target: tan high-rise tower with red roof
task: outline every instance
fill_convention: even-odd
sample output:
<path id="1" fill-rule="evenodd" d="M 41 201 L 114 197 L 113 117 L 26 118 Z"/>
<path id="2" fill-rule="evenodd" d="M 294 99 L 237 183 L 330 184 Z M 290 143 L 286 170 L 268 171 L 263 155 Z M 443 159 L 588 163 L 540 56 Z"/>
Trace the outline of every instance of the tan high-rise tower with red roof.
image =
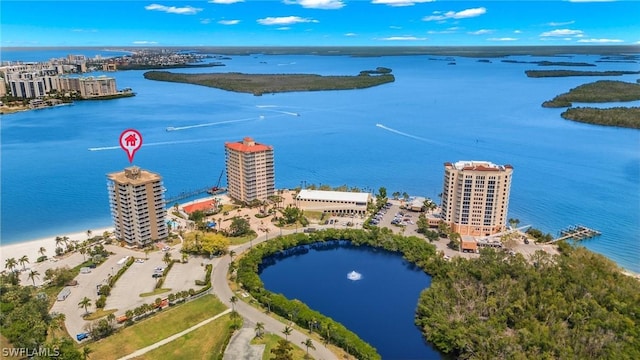
<path id="1" fill-rule="evenodd" d="M 270 196 L 275 194 L 275 183 L 274 164 L 273 147 L 268 145 L 258 143 L 249 137 L 245 137 L 241 142 L 229 142 L 225 143 L 225 155 L 227 179 L 227 191 L 229 196 L 234 199 L 247 203 L 257 200 L 265 201 Z"/>

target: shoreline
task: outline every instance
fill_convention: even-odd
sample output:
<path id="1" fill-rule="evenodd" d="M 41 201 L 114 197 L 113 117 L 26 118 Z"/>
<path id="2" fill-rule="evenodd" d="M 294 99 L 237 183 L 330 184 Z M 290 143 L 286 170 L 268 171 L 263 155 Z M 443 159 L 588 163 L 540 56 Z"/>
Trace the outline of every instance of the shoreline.
<path id="1" fill-rule="evenodd" d="M 41 256 L 38 250 L 43 246 L 46 250 L 44 255 L 51 259 L 55 254 L 56 243 L 55 242 L 56 237 L 68 237 L 70 241 L 76 240 L 81 242 L 87 240 L 87 233 L 86 230 L 66 234 L 49 236 L 31 240 L 7 244 L 0 244 L 0 258 L 1 264 L 5 264 L 7 259 L 14 258 L 17 260 L 21 257 L 25 255 L 28 257 L 29 263 L 25 264 L 26 267 L 33 266 L 36 262 L 37 258 Z M 92 236 L 102 235 L 105 231 L 113 232 L 114 230 L 113 226 L 96 229 L 91 229 L 92 233 Z M 23 265 L 18 265 L 15 269 L 21 269 Z"/>

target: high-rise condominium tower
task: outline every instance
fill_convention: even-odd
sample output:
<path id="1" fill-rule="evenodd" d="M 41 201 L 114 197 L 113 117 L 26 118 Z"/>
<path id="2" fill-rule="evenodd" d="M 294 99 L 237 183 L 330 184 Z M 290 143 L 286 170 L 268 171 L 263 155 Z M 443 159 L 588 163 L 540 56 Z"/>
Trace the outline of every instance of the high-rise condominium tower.
<path id="1" fill-rule="evenodd" d="M 166 207 L 164 197 L 164 189 L 161 176 L 155 173 L 143 170 L 135 166 L 124 168 L 124 171 L 107 174 L 110 206 L 115 229 L 116 239 L 125 241 L 129 246 L 144 246 L 155 240 L 166 238 L 168 234 L 168 229 L 165 221 L 166 213 Z"/>
<path id="2" fill-rule="evenodd" d="M 452 230 L 462 235 L 487 236 L 503 231 L 505 228 L 507 216 L 510 190 L 513 167 L 509 165 L 498 165 L 484 161 L 461 161 L 454 163 L 444 163 L 444 179 L 442 197 L 442 219 L 451 226 Z"/>
<path id="3" fill-rule="evenodd" d="M 274 159 L 272 146 L 256 143 L 251 137 L 246 137 L 240 142 L 229 142 L 225 143 L 227 181 L 227 187 L 228 195 L 234 199 L 247 203 L 257 200 L 266 200 L 269 196 L 274 195 L 275 191 Z"/>

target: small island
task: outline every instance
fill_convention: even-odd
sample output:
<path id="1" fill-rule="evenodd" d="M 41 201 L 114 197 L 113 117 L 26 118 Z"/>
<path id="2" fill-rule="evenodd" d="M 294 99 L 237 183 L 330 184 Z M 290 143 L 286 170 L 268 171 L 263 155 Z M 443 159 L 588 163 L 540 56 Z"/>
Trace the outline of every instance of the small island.
<path id="1" fill-rule="evenodd" d="M 593 103 L 616 102 L 633 101 L 640 100 L 640 84 L 636 83 L 630 83 L 619 81 L 601 80 L 596 82 L 582 85 L 572 89 L 568 92 L 557 96 L 553 99 L 543 103 L 542 106 L 549 108 L 571 107 L 573 102 L 584 103 Z M 632 128 L 640 128 L 640 108 L 636 107 L 618 107 L 606 109 L 583 107 L 575 107 L 563 112 L 561 116 L 565 119 L 594 124 Z"/>
<path id="2" fill-rule="evenodd" d="M 640 74 L 640 71 L 586 71 L 564 70 L 528 70 L 524 73 L 529 77 L 533 78 L 556 77 L 585 76 L 614 76 L 631 75 Z"/>
<path id="3" fill-rule="evenodd" d="M 250 93 L 258 96 L 268 93 L 303 91 L 340 90 L 358 89 L 376 86 L 395 81 L 395 77 L 391 73 L 391 69 L 379 67 L 375 70 L 366 70 L 355 76 L 324 76 L 313 74 L 257 74 L 231 73 L 183 74 L 164 71 L 152 71 L 144 73 L 144 77 L 151 80 L 186 83 L 212 87 L 235 92 Z"/>
<path id="4" fill-rule="evenodd" d="M 536 64 L 539 66 L 567 66 L 590 67 L 597 66 L 589 63 L 581 62 L 567 62 L 561 61 L 563 62 L 551 61 L 529 61 L 509 60 L 500 60 L 505 63 L 529 64 Z"/>
<path id="5" fill-rule="evenodd" d="M 545 101 L 542 105 L 544 107 L 556 108 L 563 107 L 570 107 L 572 102 L 585 103 L 622 102 L 640 100 L 640 84 L 631 83 L 620 81 L 601 80 L 593 83 L 584 84 L 572 89 L 568 92 L 557 96 L 553 99 L 549 101 Z"/>

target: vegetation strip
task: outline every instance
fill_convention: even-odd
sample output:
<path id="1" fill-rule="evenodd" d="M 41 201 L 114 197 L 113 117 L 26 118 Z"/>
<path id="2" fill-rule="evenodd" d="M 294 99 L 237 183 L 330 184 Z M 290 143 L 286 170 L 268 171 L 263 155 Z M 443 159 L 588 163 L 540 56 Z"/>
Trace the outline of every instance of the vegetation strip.
<path id="1" fill-rule="evenodd" d="M 564 70 L 528 70 L 524 73 L 529 77 L 533 78 L 556 77 L 586 76 L 614 76 L 631 75 L 640 74 L 640 71 L 586 71 Z"/>
<path id="2" fill-rule="evenodd" d="M 395 81 L 395 77 L 391 74 L 391 70 L 386 68 L 379 68 L 375 70 L 366 70 L 355 76 L 324 76 L 312 74 L 254 74 L 232 73 L 185 74 L 162 71 L 152 71 L 144 73 L 144 78 L 152 80 L 195 84 L 237 92 L 250 93 L 258 96 L 267 93 L 272 93 L 300 91 L 343 90 L 367 88 Z"/>
<path id="3" fill-rule="evenodd" d="M 580 247 L 575 248 L 564 242 L 559 243 L 560 255 L 552 256 L 542 251 L 536 252 L 529 260 L 518 254 L 514 255 L 483 248 L 479 259 L 454 258 L 449 262 L 437 254 L 434 246 L 415 236 L 406 237 L 395 235 L 388 229 L 375 228 L 370 231 L 349 229 L 340 230 L 330 229 L 308 234 L 295 234 L 276 238 L 255 247 L 239 261 L 237 277 L 243 288 L 266 307 L 283 316 L 296 312 L 295 323 L 307 329 L 315 318 L 318 327 L 311 327 L 329 341 L 344 348 L 347 343 L 352 344 L 348 351 L 359 359 L 380 358 L 375 350 L 341 325 L 314 311 L 298 301 L 292 301 L 266 290 L 258 274 L 263 259 L 273 255 L 285 256 L 288 249 L 304 246 L 318 247 L 327 246 L 326 242 L 342 239 L 356 246 L 371 246 L 402 254 L 406 260 L 418 266 L 433 277 L 431 286 L 421 294 L 416 315 L 416 323 L 422 330 L 424 337 L 442 352 L 461 358 L 640 358 L 640 281 L 622 274 L 614 263 L 604 257 Z"/>
<path id="4" fill-rule="evenodd" d="M 576 121 L 585 123 L 601 125 L 640 129 L 640 107 L 632 107 L 628 108 L 622 107 L 618 107 L 605 109 L 576 107 L 578 108 L 570 108 L 561 114 L 564 119 Z"/>

